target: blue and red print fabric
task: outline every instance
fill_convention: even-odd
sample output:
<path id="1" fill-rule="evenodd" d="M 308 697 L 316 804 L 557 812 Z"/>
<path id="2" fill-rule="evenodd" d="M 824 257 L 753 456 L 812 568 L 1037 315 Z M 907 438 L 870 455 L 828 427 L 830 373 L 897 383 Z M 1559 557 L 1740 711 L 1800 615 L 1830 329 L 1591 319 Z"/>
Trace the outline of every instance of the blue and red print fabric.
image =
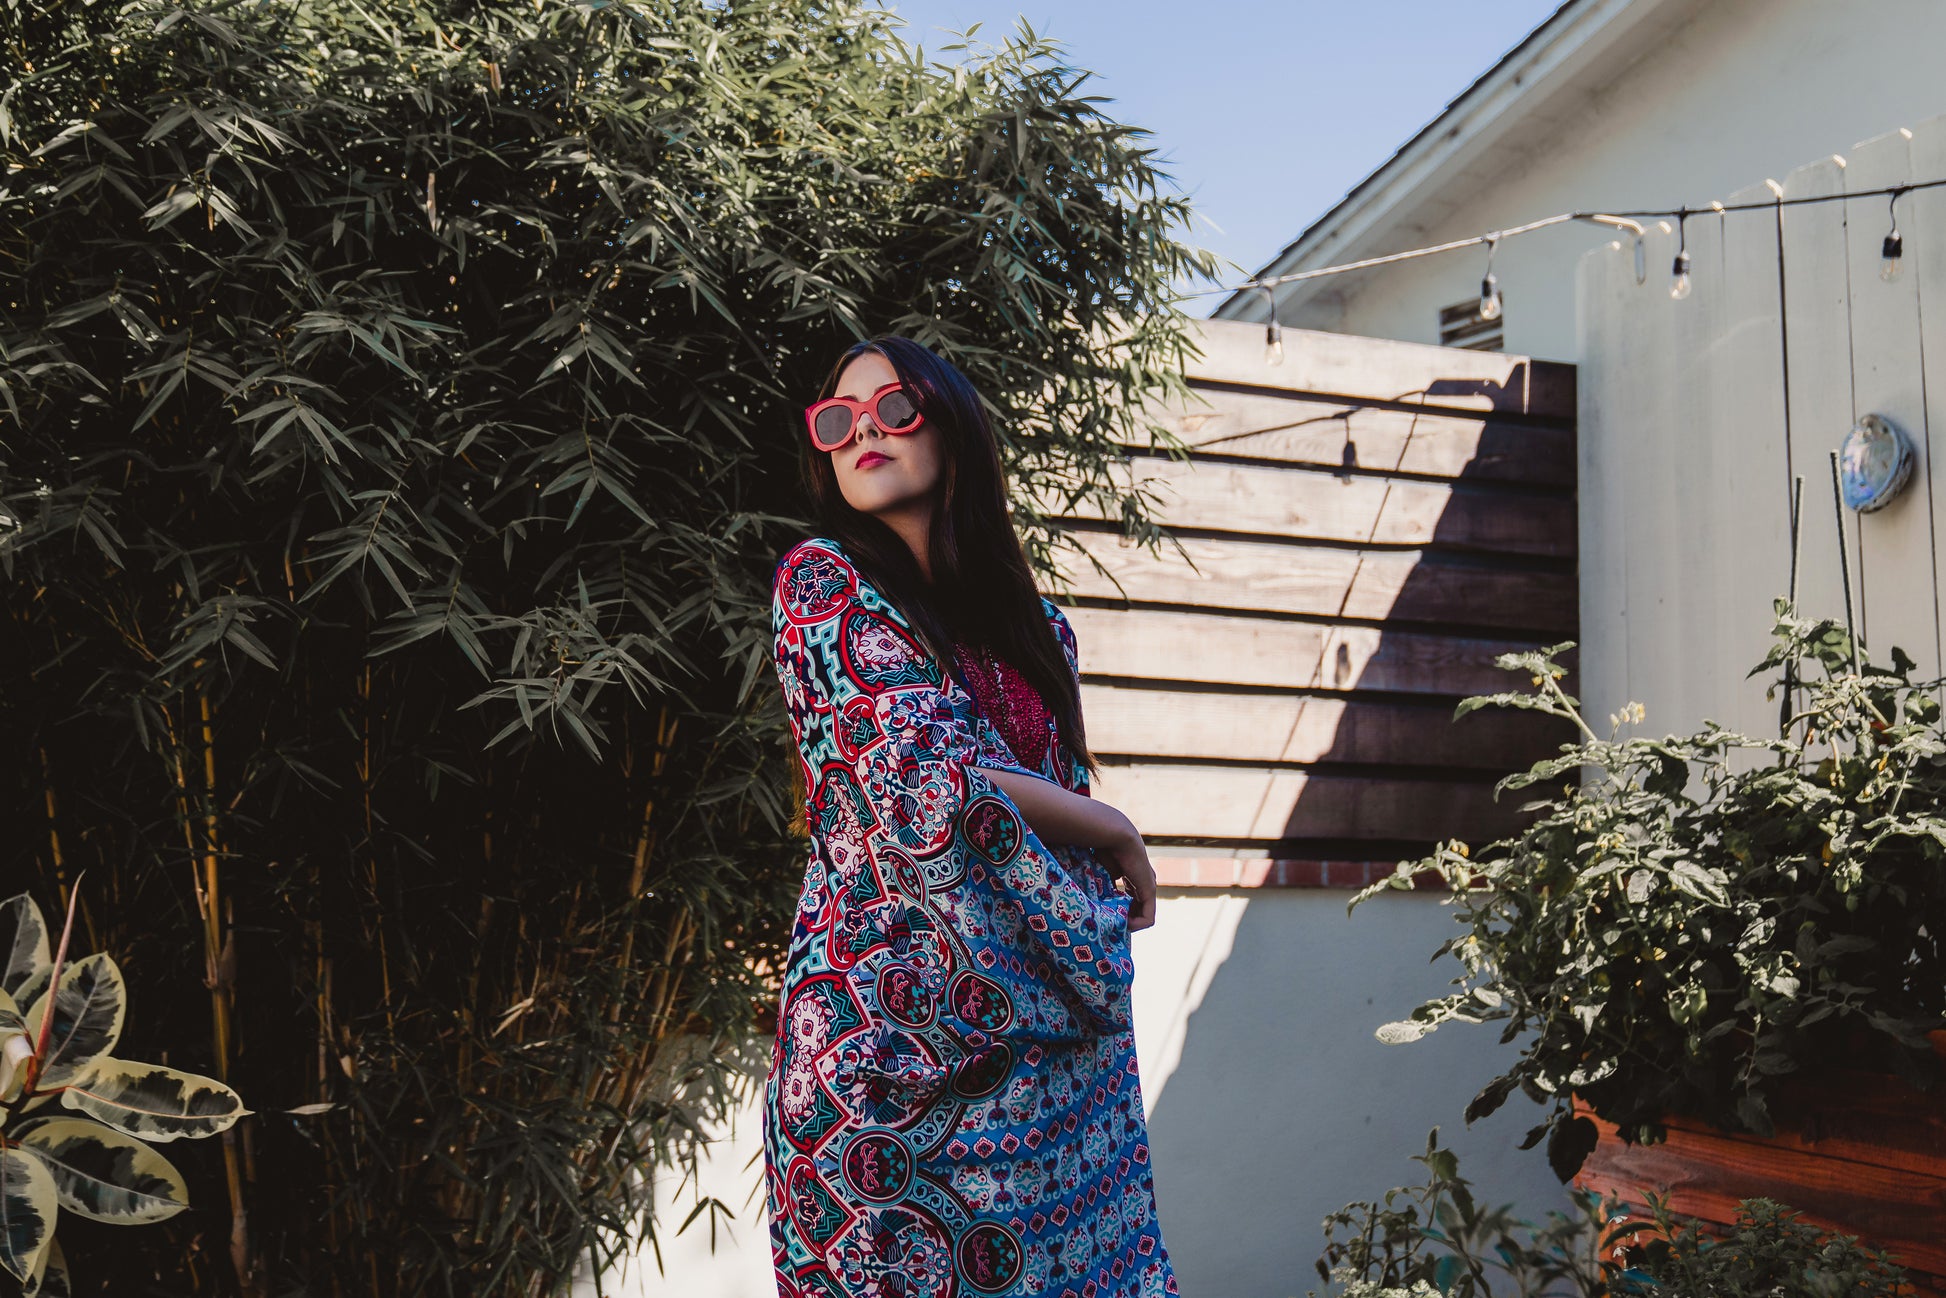
<path id="1" fill-rule="evenodd" d="M 763 1116 L 770 1234 L 780 1298 L 1149 1298 L 1178 1292 L 1158 1226 L 1130 1014 L 1128 902 L 1089 849 L 1043 844 L 984 768 L 1019 770 L 1085 793 L 1087 772 L 1059 744 L 1047 744 L 1040 770 L 1023 767 L 970 695 L 925 651 L 907 622 L 827 539 L 795 546 L 778 565 L 772 594 L 776 669 L 806 776 L 811 852 L 790 942 Z M 1073 668 L 1073 631 L 1051 602 L 1044 605 Z"/>

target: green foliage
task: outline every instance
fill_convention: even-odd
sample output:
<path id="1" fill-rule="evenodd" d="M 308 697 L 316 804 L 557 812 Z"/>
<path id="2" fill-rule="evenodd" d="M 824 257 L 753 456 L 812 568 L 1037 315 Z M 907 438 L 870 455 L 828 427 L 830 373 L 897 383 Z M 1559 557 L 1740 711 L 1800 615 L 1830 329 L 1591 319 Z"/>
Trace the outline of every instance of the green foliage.
<path id="1" fill-rule="evenodd" d="M 105 879 L 92 935 L 176 995 L 142 1031 L 200 1068 L 226 1073 L 259 1104 L 222 1172 L 184 1165 L 217 1209 L 171 1223 L 173 1255 L 129 1249 L 117 1291 L 534 1294 L 653 1230 L 647 1177 L 684 1153 L 739 1080 L 756 1009 L 770 1005 L 804 850 L 791 834 L 786 751 L 766 660 L 769 569 L 796 532 L 799 408 L 843 345 L 878 331 L 916 335 L 961 365 L 992 403 L 1012 470 L 1155 539 L 1141 504 L 1114 484 L 1144 398 L 1180 390 L 1187 335 L 1168 286 L 1213 264 L 1176 241 L 1187 214 L 1136 131 L 1107 117 L 1054 47 L 1029 34 L 941 66 L 899 39 L 890 14 L 854 0 L 557 0 L 9 3 L 11 80 L 0 110 L 0 561 L 7 576 L 0 663 L 7 877 Z M 1036 562 L 1048 562 L 1061 534 L 1029 507 L 1021 515 Z"/>
<path id="2" fill-rule="evenodd" d="M 110 1225 L 147 1224 L 171 1218 L 189 1206 L 187 1189 L 177 1168 L 146 1142 L 205 1137 L 228 1131 L 245 1112 L 235 1091 L 213 1079 L 113 1057 L 126 1021 L 126 988 L 116 963 L 103 953 L 65 965 L 66 934 L 59 950 L 50 950 L 44 915 L 30 896 L 22 894 L 0 903 L 0 949 L 11 953 L 0 973 L 0 1293 L 18 1292 L 24 1298 L 52 1298 L 70 1292 L 70 1271 L 54 1235 L 61 1210 Z M 84 1117 L 63 1116 L 48 1109 L 56 1101 Z M 32 1006 L 22 1014 L 19 1000 L 30 997 Z M 141 1077 L 139 1091 L 124 1079 Z"/>
<path id="3" fill-rule="evenodd" d="M 1762 1197 L 1742 1200 L 1735 1225 L 1721 1231 L 1671 1213 L 1666 1198 L 1652 1195 L 1644 1210 L 1578 1188 L 1570 1191 L 1572 1212 L 1550 1211 L 1539 1225 L 1515 1216 L 1512 1205 L 1484 1208 L 1459 1173 L 1456 1154 L 1439 1147 L 1434 1127 L 1425 1154 L 1414 1157 L 1429 1169 L 1426 1184 L 1388 1190 L 1381 1201 L 1351 1203 L 1325 1220 L 1326 1249 L 1315 1265 L 1337 1298 L 1730 1298 L 1892 1298 L 1904 1292 L 1904 1270 L 1881 1251 L 1859 1244 L 1855 1237 L 1828 1234 L 1801 1220 L 1792 1210 Z"/>
<path id="4" fill-rule="evenodd" d="M 1492 1298 L 1492 1294 L 1575 1294 L 1591 1298 L 1605 1293 L 1602 1264 L 1592 1223 L 1600 1221 L 1601 1199 L 1587 1190 L 1571 1190 L 1575 1216 L 1552 1211 L 1539 1227 L 1515 1216 L 1512 1205 L 1490 1207 L 1480 1203 L 1459 1171 L 1457 1154 L 1438 1145 L 1438 1128 L 1430 1131 L 1425 1152 L 1413 1158 L 1427 1168 L 1426 1184 L 1388 1190 L 1380 1201 L 1350 1203 L 1324 1220 L 1326 1247 L 1315 1268 L 1328 1283 L 1346 1286 L 1343 1298 L 1390 1298 L 1394 1293 L 1419 1298 L 1422 1290 L 1455 1298 Z"/>
<path id="5" fill-rule="evenodd" d="M 1560 647 L 1503 657 L 1500 665 L 1530 675 L 1536 692 L 1469 701 L 1534 707 L 1578 725 L 1583 739 L 1500 786 L 1534 791 L 1533 818 L 1519 836 L 1475 850 L 1452 842 L 1354 897 L 1353 907 L 1386 888 L 1411 888 L 1413 871 L 1434 870 L 1449 884 L 1462 933 L 1439 947 L 1465 966 L 1455 991 L 1378 1030 L 1381 1040 L 1409 1041 L 1449 1021 L 1503 1021 L 1503 1043 L 1529 1033 L 1518 1059 L 1467 1106 L 1468 1122 L 1495 1110 L 1516 1088 L 1553 1108 L 1549 1121 L 1530 1131 L 1523 1149 L 1547 1137 L 1554 1170 L 1566 1181 L 1593 1147 L 1594 1124 L 1570 1113 L 1570 1094 L 1579 1094 L 1629 1142 L 1660 1140 L 1664 1115 L 1691 1114 L 1724 1129 L 1773 1133 L 1769 1101 L 1777 1079 L 1838 1061 L 1899 1071 L 1917 1087 L 1931 1086 L 1941 1070 L 1926 1034 L 1946 1025 L 1946 884 L 1946 748 L 1936 684 L 1911 681 L 1912 661 L 1895 648 L 1892 666 L 1851 667 L 1853 647 L 1842 626 L 1798 618 L 1779 600 L 1775 646 L 1756 672 L 1779 672 L 1785 714 L 1778 739 L 1747 738 L 1711 723 L 1691 736 L 1617 736 L 1624 723 L 1642 720 L 1638 704 L 1612 719 L 1611 738 L 1597 737 L 1561 686 Z"/>
<path id="6" fill-rule="evenodd" d="M 1627 1298 L 1659 1298 L 1663 1295 L 1720 1294 L 1730 1298 L 1888 1298 L 1912 1292 L 1903 1282 L 1904 1272 L 1883 1251 L 1859 1244 L 1855 1236 L 1830 1235 L 1773 1200 L 1758 1198 L 1739 1202 L 1737 1222 L 1719 1237 L 1679 1227 L 1665 1200 L 1653 1200 L 1644 1225 L 1651 1228 L 1630 1251 L 1630 1265 L 1613 1287 Z"/>

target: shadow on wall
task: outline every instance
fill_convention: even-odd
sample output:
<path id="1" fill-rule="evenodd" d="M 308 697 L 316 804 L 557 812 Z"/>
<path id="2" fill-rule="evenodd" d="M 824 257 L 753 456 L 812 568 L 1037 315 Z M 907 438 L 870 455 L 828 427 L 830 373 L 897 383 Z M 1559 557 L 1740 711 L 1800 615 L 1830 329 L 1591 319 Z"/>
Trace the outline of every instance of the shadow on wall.
<path id="1" fill-rule="evenodd" d="M 1238 923 L 1231 950 L 1187 1024 L 1179 1064 L 1161 1085 L 1149 1122 L 1161 1223 L 1184 1293 L 1192 1298 L 1292 1298 L 1322 1287 L 1312 1266 L 1323 1247 L 1322 1219 L 1349 1201 L 1379 1198 L 1387 1188 L 1423 1180 L 1423 1167 L 1411 1161 L 1435 1124 L 1485 1203 L 1513 1202 L 1528 1217 L 1567 1207 L 1566 1194 L 1539 1151 L 1514 1148 L 1540 1111 L 1519 1097 L 1469 1130 L 1461 1119 L 1466 1103 L 1517 1046 L 1501 1046 L 1493 1025 L 1451 1025 L 1409 1046 L 1381 1046 L 1373 1030 L 1446 987 L 1454 967 L 1427 959 L 1452 930 L 1452 912 L 1428 893 L 1381 897 L 1345 916 L 1348 893 L 1333 889 L 1255 891 Z"/>
<path id="2" fill-rule="evenodd" d="M 1492 781 L 1553 752 L 1567 728 L 1534 714 L 1482 713 L 1455 724 L 1452 707 L 1464 696 L 1525 684 L 1491 666 L 1495 656 L 1575 637 L 1577 618 L 1573 368 L 1367 339 L 1310 337 L 1326 357 L 1274 373 L 1253 368 L 1243 340 L 1227 338 L 1208 375 L 1192 375 L 1197 408 L 1163 414 L 1194 450 L 1189 462 L 1152 470 L 1164 493 L 1159 512 L 1186 545 L 1189 559 L 1137 557 L 1080 533 L 1090 555 L 1106 557 L 1121 585 L 1078 573 L 1083 662 L 1111 713 L 1096 748 L 1114 768 L 1103 791 L 1146 808 L 1152 841 L 1167 848 L 1244 849 L 1294 861 L 1360 861 L 1419 854 L 1445 836 L 1478 841 L 1513 828 L 1512 804 L 1494 804 Z M 1464 376 L 1485 366 L 1502 367 L 1497 379 Z"/>

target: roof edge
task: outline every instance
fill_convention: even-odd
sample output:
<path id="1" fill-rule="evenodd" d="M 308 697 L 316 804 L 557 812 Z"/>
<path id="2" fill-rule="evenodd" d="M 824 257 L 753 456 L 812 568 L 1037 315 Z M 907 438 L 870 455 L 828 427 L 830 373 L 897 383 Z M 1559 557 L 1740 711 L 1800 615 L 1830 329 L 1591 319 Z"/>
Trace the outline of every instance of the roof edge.
<path id="1" fill-rule="evenodd" d="M 1668 0 L 1567 0 L 1375 169 L 1250 278 L 1271 277 L 1325 262 L 1330 253 L 1356 241 L 1438 176 L 1446 164 L 1509 127 L 1521 106 L 1547 85 L 1550 75 L 1578 56 L 1596 53 Z M 1210 319 L 1265 319 L 1259 289 L 1232 292 L 1211 313 Z M 1309 295 L 1301 287 L 1290 296 Z"/>

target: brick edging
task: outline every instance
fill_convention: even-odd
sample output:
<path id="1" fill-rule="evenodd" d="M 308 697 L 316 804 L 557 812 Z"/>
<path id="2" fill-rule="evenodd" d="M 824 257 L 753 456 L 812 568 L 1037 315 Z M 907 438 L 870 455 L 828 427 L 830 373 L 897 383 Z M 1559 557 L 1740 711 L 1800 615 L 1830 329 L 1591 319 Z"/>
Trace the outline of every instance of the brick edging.
<path id="1" fill-rule="evenodd" d="M 1170 857 L 1152 857 L 1159 886 L 1202 888 L 1328 888 L 1361 889 L 1394 873 L 1397 862 L 1386 861 Z M 1443 879 L 1434 871 L 1420 871 L 1414 878 L 1416 888 L 1444 889 Z"/>

